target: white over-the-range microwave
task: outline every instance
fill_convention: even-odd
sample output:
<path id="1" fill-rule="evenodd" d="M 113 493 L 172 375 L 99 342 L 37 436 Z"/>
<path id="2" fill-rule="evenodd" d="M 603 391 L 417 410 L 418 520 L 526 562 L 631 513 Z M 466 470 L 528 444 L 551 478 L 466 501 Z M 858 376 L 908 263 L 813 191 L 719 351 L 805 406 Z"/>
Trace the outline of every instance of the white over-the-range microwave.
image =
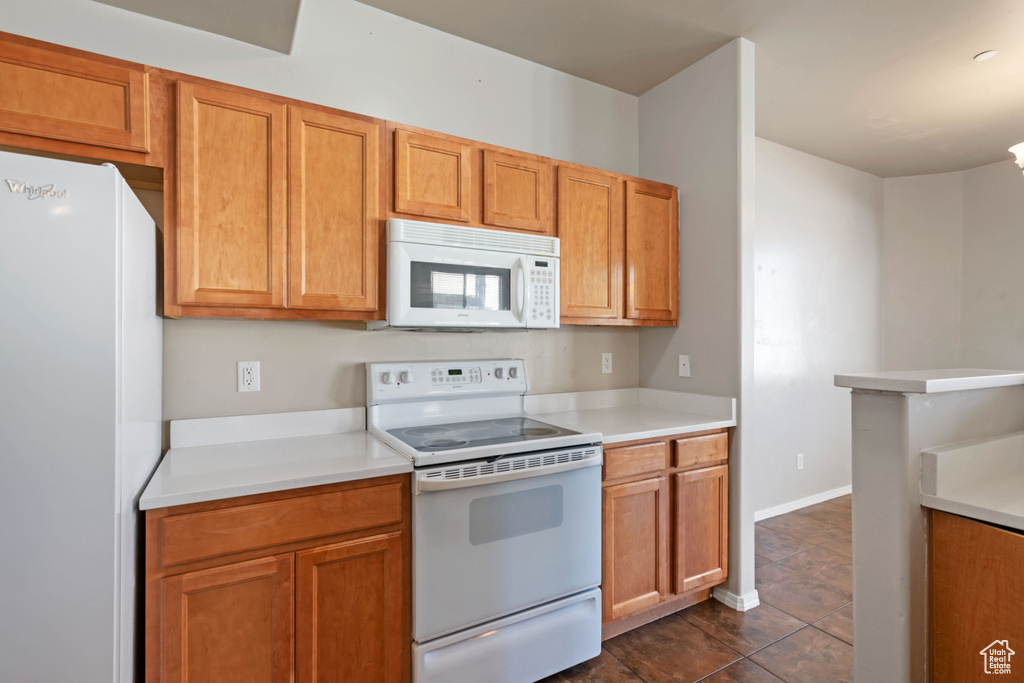
<path id="1" fill-rule="evenodd" d="M 555 328 L 559 327 L 559 239 L 550 237 L 392 218 L 387 221 L 386 320 L 368 323 L 368 329 L 397 328 L 428 330 L 469 330 Z"/>

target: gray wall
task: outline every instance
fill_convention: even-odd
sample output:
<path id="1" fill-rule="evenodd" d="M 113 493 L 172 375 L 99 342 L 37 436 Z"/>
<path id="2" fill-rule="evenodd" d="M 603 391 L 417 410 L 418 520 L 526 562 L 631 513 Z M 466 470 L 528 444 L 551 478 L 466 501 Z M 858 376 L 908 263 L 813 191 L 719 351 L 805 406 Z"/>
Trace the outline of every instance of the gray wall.
<path id="1" fill-rule="evenodd" d="M 756 463 L 754 495 L 758 512 L 850 485 L 851 475 L 850 391 L 833 386 L 836 372 L 874 371 L 882 366 L 882 289 L 881 282 L 883 206 L 882 179 L 763 139 L 756 140 L 757 179 L 754 272 L 754 388 L 745 411 L 745 455 Z M 796 454 L 804 454 L 804 470 L 796 470 Z"/>
<path id="2" fill-rule="evenodd" d="M 968 170 L 963 173 L 964 200 L 963 253 L 963 285 L 961 323 L 960 363 L 962 367 L 980 367 L 1018 369 L 1024 368 L 1024 177 L 1012 160 Z"/>
<path id="3" fill-rule="evenodd" d="M 531 152 L 629 174 L 637 174 L 637 98 L 414 23 L 349 0 L 303 0 L 293 54 L 286 55 L 101 4 L 76 0 L 40 0 L 34 3 L 4 3 L 3 30 L 35 38 Z M 357 324 L 184 319 L 165 321 L 164 419 L 358 406 L 364 403 L 363 362 L 380 360 L 518 356 L 526 359 L 533 390 L 543 392 L 632 387 L 639 385 L 637 330 L 568 327 L 560 330 L 501 334 L 464 334 L 368 333 Z M 261 360 L 261 392 L 237 394 L 234 366 L 238 360 Z M 601 352 L 613 352 L 613 373 L 600 374 Z"/>
<path id="4" fill-rule="evenodd" d="M 1024 251 L 1024 178 L 1011 160 L 961 172 L 885 180 L 885 368 L 908 369 L 962 367 L 1024 369 L 1024 273 L 1020 256 Z"/>
<path id="5" fill-rule="evenodd" d="M 963 229 L 963 173 L 955 173 L 884 179 L 884 207 L 883 278 L 885 295 L 884 314 L 884 367 L 893 370 L 906 370 L 955 367 L 959 362 L 961 307 L 961 272 Z"/>
<path id="6" fill-rule="evenodd" d="M 227 38 L 85 0 L 34 0 L 30 3 L 4 0 L 1 14 L 4 31 L 386 119 L 633 175 L 637 168 L 637 98 L 395 16 L 351 0 L 302 0 L 292 55 L 285 55 Z"/>
<path id="7" fill-rule="evenodd" d="M 636 331 L 624 329 L 566 327 L 554 330 L 495 333 L 422 333 L 399 331 L 366 332 L 359 323 L 331 322 L 186 319 L 165 322 L 164 351 L 164 415 L 166 419 L 365 406 L 365 361 L 485 358 L 526 358 L 531 393 L 636 387 L 638 379 L 638 339 Z M 236 389 L 236 361 L 261 360 L 261 392 L 237 393 Z M 601 352 L 613 352 L 613 374 L 601 374 Z"/>
<path id="8" fill-rule="evenodd" d="M 680 187 L 680 322 L 677 328 L 644 329 L 640 334 L 640 382 L 643 387 L 739 397 L 739 421 L 730 450 L 730 572 L 726 590 L 733 599 L 743 600 L 753 594 L 753 483 L 744 445 L 745 403 L 743 375 L 752 308 L 749 257 L 753 217 L 754 89 L 754 44 L 738 38 L 640 97 L 640 174 Z M 691 355 L 691 378 L 678 377 L 678 355 Z"/>

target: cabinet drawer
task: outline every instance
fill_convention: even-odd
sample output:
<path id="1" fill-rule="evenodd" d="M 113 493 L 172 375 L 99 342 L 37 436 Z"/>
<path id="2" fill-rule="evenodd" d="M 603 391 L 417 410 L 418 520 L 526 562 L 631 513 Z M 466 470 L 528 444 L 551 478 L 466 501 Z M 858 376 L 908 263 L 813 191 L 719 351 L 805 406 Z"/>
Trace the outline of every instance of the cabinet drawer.
<path id="1" fill-rule="evenodd" d="M 603 480 L 610 480 L 652 472 L 656 472 L 668 468 L 668 442 L 662 442 L 652 443 L 604 450 L 604 457 Z"/>
<path id="2" fill-rule="evenodd" d="M 674 439 L 674 467 L 688 467 L 726 460 L 728 456 L 728 440 L 726 432 L 697 437 Z"/>
<path id="3" fill-rule="evenodd" d="M 160 565 L 167 566 L 212 557 L 396 523 L 402 521 L 402 485 L 398 483 L 387 484 L 206 511 L 167 516 L 159 520 L 157 545 L 160 550 Z"/>

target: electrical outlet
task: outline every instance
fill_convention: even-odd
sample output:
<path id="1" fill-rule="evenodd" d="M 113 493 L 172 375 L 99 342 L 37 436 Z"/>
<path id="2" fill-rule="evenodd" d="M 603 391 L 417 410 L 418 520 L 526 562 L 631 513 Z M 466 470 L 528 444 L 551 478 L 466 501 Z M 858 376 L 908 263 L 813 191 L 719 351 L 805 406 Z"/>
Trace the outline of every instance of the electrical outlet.
<path id="1" fill-rule="evenodd" d="M 796 457 L 797 470 L 802 470 L 804 467 L 804 454 L 798 453 Z"/>
<path id="2" fill-rule="evenodd" d="M 679 355 L 678 360 L 678 373 L 679 377 L 691 377 L 690 364 L 690 359 L 688 355 Z"/>
<path id="3" fill-rule="evenodd" d="M 607 374 L 612 373 L 612 352 L 606 352 L 602 354 L 602 373 Z"/>
<path id="4" fill-rule="evenodd" d="M 260 391 L 260 365 L 259 361 L 239 361 L 237 364 L 238 392 L 255 392 Z"/>

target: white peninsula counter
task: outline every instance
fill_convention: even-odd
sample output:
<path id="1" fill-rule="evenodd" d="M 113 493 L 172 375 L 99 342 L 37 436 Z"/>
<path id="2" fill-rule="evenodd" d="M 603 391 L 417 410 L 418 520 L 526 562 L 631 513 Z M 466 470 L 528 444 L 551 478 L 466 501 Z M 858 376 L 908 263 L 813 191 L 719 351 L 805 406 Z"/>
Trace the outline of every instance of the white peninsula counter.
<path id="1" fill-rule="evenodd" d="M 948 446 L 972 440 L 990 440 L 1024 430 L 1024 372 L 1004 370 L 946 369 L 940 370 L 835 375 L 835 385 L 852 389 L 854 604 L 854 676 L 855 680 L 923 683 L 929 679 L 928 550 L 928 515 L 923 503 L 936 505 L 941 497 L 935 485 L 941 481 L 948 487 L 941 491 L 950 495 L 956 488 L 934 468 Z M 964 483 L 984 487 L 986 477 L 999 487 L 997 464 Z M 970 503 L 986 507 L 985 494 L 974 491 Z M 950 455 L 946 467 L 963 466 Z M 1016 510 L 1014 502 L 1003 501 L 999 504 Z M 932 492 L 922 495 L 922 486 L 932 485 Z M 955 512 L 966 515 L 968 509 L 961 506 Z"/>

